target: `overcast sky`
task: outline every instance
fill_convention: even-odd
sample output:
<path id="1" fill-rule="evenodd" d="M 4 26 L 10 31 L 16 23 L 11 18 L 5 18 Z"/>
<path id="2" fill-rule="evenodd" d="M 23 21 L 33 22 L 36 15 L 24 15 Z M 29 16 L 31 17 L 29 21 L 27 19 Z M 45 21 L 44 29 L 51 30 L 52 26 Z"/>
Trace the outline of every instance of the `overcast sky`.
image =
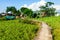
<path id="1" fill-rule="evenodd" d="M 48 2 L 49 1 L 56 3 L 54 4 L 56 5 L 52 6 L 58 10 L 60 10 L 60 0 L 0 0 L 0 12 L 4 12 L 5 11 L 7 6 L 14 6 L 18 9 L 19 9 L 24 6 L 25 7 L 27 7 L 33 10 L 33 11 L 38 10 L 39 10 L 39 6 L 44 5 L 44 3 Z"/>

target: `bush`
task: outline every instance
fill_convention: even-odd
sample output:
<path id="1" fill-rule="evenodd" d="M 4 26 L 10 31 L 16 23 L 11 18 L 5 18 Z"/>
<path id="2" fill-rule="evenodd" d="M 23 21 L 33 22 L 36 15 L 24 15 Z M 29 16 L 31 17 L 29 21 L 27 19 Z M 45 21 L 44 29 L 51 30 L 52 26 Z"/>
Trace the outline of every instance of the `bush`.
<path id="1" fill-rule="evenodd" d="M 19 22 L 25 23 L 29 24 L 38 25 L 40 22 L 32 20 L 26 19 L 20 19 Z"/>
<path id="2" fill-rule="evenodd" d="M 37 17 L 37 14 L 35 13 L 33 14 L 32 15 L 33 18 Z"/>

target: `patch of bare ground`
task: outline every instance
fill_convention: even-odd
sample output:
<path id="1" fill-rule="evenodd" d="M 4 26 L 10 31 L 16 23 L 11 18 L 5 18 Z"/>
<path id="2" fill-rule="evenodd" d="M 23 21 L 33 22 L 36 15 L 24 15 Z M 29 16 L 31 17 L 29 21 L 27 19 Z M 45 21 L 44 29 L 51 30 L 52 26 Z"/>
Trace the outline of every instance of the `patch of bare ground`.
<path id="1" fill-rule="evenodd" d="M 52 40 L 51 28 L 46 24 L 47 23 L 42 22 L 40 27 L 42 28 L 40 29 L 39 30 L 36 37 L 35 36 L 34 40 Z"/>

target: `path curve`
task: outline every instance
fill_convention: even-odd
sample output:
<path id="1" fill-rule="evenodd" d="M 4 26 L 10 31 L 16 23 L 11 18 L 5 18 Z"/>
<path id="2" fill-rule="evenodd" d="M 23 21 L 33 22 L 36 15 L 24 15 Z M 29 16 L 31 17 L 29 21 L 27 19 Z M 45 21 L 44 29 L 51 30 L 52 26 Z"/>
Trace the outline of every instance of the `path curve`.
<path id="1" fill-rule="evenodd" d="M 42 22 L 41 27 L 42 27 L 39 31 L 38 35 L 37 36 L 34 40 L 52 40 L 52 36 L 50 27 L 46 24 L 47 23 Z"/>

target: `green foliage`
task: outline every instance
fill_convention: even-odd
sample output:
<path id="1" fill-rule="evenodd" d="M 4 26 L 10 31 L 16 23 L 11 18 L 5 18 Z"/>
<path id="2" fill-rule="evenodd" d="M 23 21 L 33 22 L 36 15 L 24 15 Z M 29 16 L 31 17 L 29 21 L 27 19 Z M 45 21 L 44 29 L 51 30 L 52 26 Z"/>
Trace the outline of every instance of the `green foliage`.
<path id="1" fill-rule="evenodd" d="M 6 12 L 10 12 L 11 11 L 14 15 L 17 11 L 18 10 L 14 7 L 7 7 Z"/>
<path id="2" fill-rule="evenodd" d="M 46 12 L 47 16 L 54 16 L 56 14 L 55 10 L 57 9 L 54 8 L 48 8 L 47 10 L 47 14 Z"/>
<path id="3" fill-rule="evenodd" d="M 21 13 L 18 9 L 16 15 L 19 16 L 21 15 Z"/>
<path id="4" fill-rule="evenodd" d="M 6 20 L 8 21 L 5 20 L 1 21 L 0 19 L 0 40 L 33 40 L 34 36 L 35 36 L 37 31 L 36 30 L 38 29 L 37 25 L 28 24 L 21 22 L 19 22 L 19 19 L 15 19 L 17 20 Z"/>
<path id="5" fill-rule="evenodd" d="M 51 28 L 52 26 L 52 30 L 53 38 L 55 40 L 60 40 L 60 16 L 56 17 L 52 16 L 53 17 L 46 17 L 38 19 L 39 20 L 46 22 Z"/>
<path id="6" fill-rule="evenodd" d="M 7 13 L 10 12 L 13 14 L 17 15 L 15 16 L 20 16 L 21 14 L 21 12 L 14 7 L 7 7 L 6 11 Z"/>
<path id="7" fill-rule="evenodd" d="M 54 3 L 52 2 L 47 2 L 45 6 L 48 7 L 52 5 L 54 5 Z"/>
<path id="8" fill-rule="evenodd" d="M 31 17 L 36 18 L 37 16 L 37 14 L 35 13 L 31 15 L 33 16 Z"/>
<path id="9" fill-rule="evenodd" d="M 33 19 L 23 19 L 25 20 L 21 19 L 18 21 L 24 23 L 35 25 L 39 26 L 38 25 L 40 22 L 32 20 Z"/>
<path id="10" fill-rule="evenodd" d="M 26 16 L 32 17 L 31 16 L 33 13 L 34 12 L 30 9 L 23 7 L 20 9 L 22 13 Z"/>
<path id="11" fill-rule="evenodd" d="M 40 8 L 41 10 L 39 11 L 44 12 L 45 15 L 43 16 L 47 15 L 45 16 L 54 16 L 56 13 L 56 9 L 51 6 L 55 3 L 51 2 L 48 2 L 44 5 L 46 6 L 41 6 Z"/>

